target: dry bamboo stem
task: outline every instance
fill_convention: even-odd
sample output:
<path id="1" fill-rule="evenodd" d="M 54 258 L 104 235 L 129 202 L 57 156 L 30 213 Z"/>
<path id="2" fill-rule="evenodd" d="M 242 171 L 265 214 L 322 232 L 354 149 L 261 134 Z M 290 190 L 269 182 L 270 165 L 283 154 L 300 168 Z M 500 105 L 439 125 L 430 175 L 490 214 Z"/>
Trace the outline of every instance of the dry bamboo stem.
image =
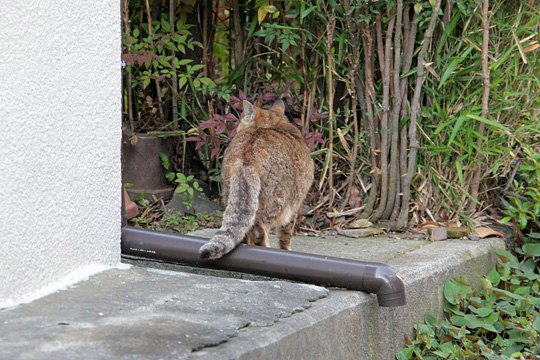
<path id="1" fill-rule="evenodd" d="M 328 150 L 329 154 L 328 169 L 328 198 L 329 196 L 328 205 L 328 209 L 331 210 L 335 196 L 335 190 L 333 184 L 333 144 L 334 128 L 333 130 L 334 114 L 333 105 L 334 101 L 333 62 L 333 56 L 332 51 L 336 18 L 333 13 L 327 26 L 327 52 L 328 50 L 327 59 L 328 83 L 328 101 L 329 123 L 329 143 Z"/>
<path id="2" fill-rule="evenodd" d="M 372 222 L 381 218 L 386 205 L 388 190 L 388 160 L 389 146 L 388 142 L 389 138 L 389 134 L 388 117 L 390 109 L 390 84 L 391 62 L 392 56 L 391 52 L 392 46 L 392 36 L 394 31 L 395 17 L 393 17 L 388 24 L 385 41 L 384 57 L 383 84 L 382 112 L 380 129 L 381 145 L 380 151 L 381 167 L 381 189 L 379 206 L 371 218 Z"/>
<path id="3" fill-rule="evenodd" d="M 489 117 L 489 103 L 490 81 L 490 72 L 488 64 L 489 36 L 489 0 L 484 0 L 482 11 L 482 27 L 483 31 L 482 50 L 481 56 L 482 62 L 483 91 L 482 98 L 482 105 L 481 116 L 485 118 Z M 475 168 L 470 187 L 470 194 L 472 198 L 477 199 L 478 197 L 481 173 L 482 167 L 477 165 L 480 160 L 481 153 L 477 152 Z M 482 144 L 482 139 L 485 133 L 485 124 L 480 122 L 478 130 L 479 135 L 477 139 L 477 149 L 480 149 Z M 473 201 L 469 200 L 468 209 L 471 213 L 475 211 L 477 204 Z"/>
<path id="4" fill-rule="evenodd" d="M 397 0 L 397 11 L 396 30 L 394 40 L 394 57 L 393 80 L 394 100 L 391 119 L 391 131 L 390 154 L 389 176 L 388 185 L 388 197 L 385 209 L 382 215 L 382 219 L 389 219 L 392 213 L 395 203 L 395 199 L 398 195 L 399 189 L 398 163 L 399 143 L 399 126 L 402 96 L 400 84 L 401 52 L 401 44 L 403 16 L 403 0 Z"/>
<path id="5" fill-rule="evenodd" d="M 172 78 L 172 88 L 173 92 L 172 97 L 172 121 L 176 123 L 178 116 L 178 79 L 176 71 L 177 69 L 173 60 L 172 66 L 173 75 Z M 176 1 L 174 0 L 169 0 L 169 24 L 172 32 L 174 33 L 175 29 L 175 25 Z M 176 56 L 175 51 L 171 51 L 171 54 L 174 60 Z"/>
<path id="6" fill-rule="evenodd" d="M 417 118 L 420 111 L 420 100 L 425 71 L 425 59 L 437 22 L 441 4 L 441 0 L 435 0 L 433 7 L 429 25 L 425 33 L 422 45 L 417 60 L 417 75 L 415 89 L 411 106 L 411 115 L 409 129 L 409 154 L 407 168 L 407 175 L 404 180 L 403 185 L 403 193 L 402 204 L 399 216 L 393 227 L 397 229 L 402 229 L 407 226 L 409 209 L 408 205 L 410 198 L 411 192 L 410 188 L 415 171 L 416 163 L 416 157 L 418 148 L 417 129 Z"/>
<path id="7" fill-rule="evenodd" d="M 349 54 L 349 62 L 351 66 L 349 77 L 349 93 L 351 100 L 351 109 L 353 116 L 353 126 L 354 130 L 353 143 L 353 147 L 350 160 L 349 161 L 349 175 L 347 179 L 347 183 L 346 196 L 345 195 L 346 202 L 343 203 L 342 210 L 344 209 L 345 205 L 349 202 L 351 191 L 354 185 L 356 160 L 358 153 L 358 143 L 359 137 L 358 116 L 357 111 L 358 101 L 356 95 L 356 75 L 360 59 L 360 47 L 356 46 L 354 50 L 354 54 Z M 357 22 L 354 23 L 348 22 L 348 30 L 351 35 L 352 33 L 354 43 L 359 45 L 359 40 L 358 33 L 360 29 Z"/>
<path id="8" fill-rule="evenodd" d="M 162 102 L 161 88 L 160 87 L 159 81 L 156 77 L 155 81 L 156 91 L 158 104 L 158 108 L 162 121 L 163 121 L 165 117 Z M 146 8 L 148 23 L 148 33 L 151 38 L 153 34 L 152 25 L 152 19 L 150 7 L 149 2 L 149 0 L 145 0 Z"/>
<path id="9" fill-rule="evenodd" d="M 241 20 L 239 8 L 239 1 L 233 1 L 233 18 L 235 37 L 234 53 L 236 65 L 238 67 L 243 60 L 243 47 L 244 43 L 243 38 L 243 33 L 241 27 Z"/>
<path id="10" fill-rule="evenodd" d="M 404 43 L 405 44 L 404 53 L 403 68 L 402 73 L 408 73 L 411 67 L 414 53 L 414 46 L 416 37 L 418 22 L 418 14 L 415 13 L 411 22 L 409 22 L 409 6 L 408 6 L 404 13 L 404 28 L 405 32 Z M 402 195 L 404 191 L 403 185 L 407 170 L 407 148 L 408 142 L 407 131 L 407 127 L 403 126 L 400 131 L 399 168 L 399 184 L 400 194 L 396 197 L 393 211 L 391 217 L 392 222 L 396 220 L 400 211 Z M 409 81 L 409 77 L 405 77 L 401 81 L 400 89 L 402 102 L 401 101 L 400 119 L 404 118 L 407 114 L 408 94 L 407 90 Z M 404 206 L 408 207 L 408 203 Z"/>
<path id="11" fill-rule="evenodd" d="M 127 78 L 128 86 L 127 84 L 128 90 L 128 116 L 130 127 L 131 132 L 134 132 L 133 104 L 132 89 L 132 78 L 131 65 L 130 64 L 127 70 L 128 75 Z M 124 29 L 126 36 L 127 49 L 128 53 L 131 53 L 131 41 L 129 13 L 129 0 L 123 0 L 123 17 Z"/>
<path id="12" fill-rule="evenodd" d="M 367 120 L 367 124 L 370 147 L 370 155 L 371 171 L 370 171 L 372 179 L 368 197 L 364 210 L 361 215 L 362 218 L 366 218 L 371 217 L 378 194 L 378 189 L 379 179 L 376 149 L 377 149 L 377 144 L 375 123 L 374 116 L 374 92 L 372 63 L 373 53 L 373 38 L 371 30 L 366 26 L 364 26 L 363 36 L 365 73 L 365 108 L 364 113 Z"/>

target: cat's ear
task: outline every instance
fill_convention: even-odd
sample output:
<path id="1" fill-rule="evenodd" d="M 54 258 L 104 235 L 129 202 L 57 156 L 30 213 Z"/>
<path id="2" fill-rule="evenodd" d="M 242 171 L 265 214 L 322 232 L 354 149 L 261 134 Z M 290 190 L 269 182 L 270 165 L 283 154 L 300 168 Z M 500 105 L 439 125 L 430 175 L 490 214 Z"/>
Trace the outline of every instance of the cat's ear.
<path id="1" fill-rule="evenodd" d="M 270 110 L 283 114 L 285 113 L 285 104 L 282 99 L 277 99 L 271 107 Z"/>
<path id="2" fill-rule="evenodd" d="M 243 113 L 241 121 L 246 124 L 251 124 L 253 121 L 255 117 L 255 108 L 249 101 L 245 100 L 243 102 Z"/>

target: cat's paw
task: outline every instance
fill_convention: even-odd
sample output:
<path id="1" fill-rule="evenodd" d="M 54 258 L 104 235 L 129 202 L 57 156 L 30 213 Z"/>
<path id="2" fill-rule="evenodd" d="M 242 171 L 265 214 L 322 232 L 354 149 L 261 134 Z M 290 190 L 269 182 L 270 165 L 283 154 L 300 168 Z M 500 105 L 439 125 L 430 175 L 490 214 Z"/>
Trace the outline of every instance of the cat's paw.
<path id="1" fill-rule="evenodd" d="M 204 260 L 207 259 L 213 259 L 220 258 L 218 257 L 220 256 L 216 257 L 216 253 L 213 244 L 208 243 L 200 247 L 199 252 L 198 254 L 199 258 L 200 259 Z"/>
<path id="2" fill-rule="evenodd" d="M 210 241 L 200 247 L 199 252 L 199 259 L 206 259 L 215 260 L 220 258 L 231 251 L 235 248 L 236 244 L 229 232 L 219 231 Z"/>

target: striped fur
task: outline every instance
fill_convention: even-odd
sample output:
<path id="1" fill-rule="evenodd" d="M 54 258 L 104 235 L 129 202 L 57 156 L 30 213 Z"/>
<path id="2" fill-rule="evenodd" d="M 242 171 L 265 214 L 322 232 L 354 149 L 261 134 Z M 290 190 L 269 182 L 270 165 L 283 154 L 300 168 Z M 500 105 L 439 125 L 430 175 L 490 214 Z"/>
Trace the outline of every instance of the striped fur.
<path id="1" fill-rule="evenodd" d="M 199 250 L 199 256 L 204 259 L 218 259 L 231 251 L 242 241 L 252 245 L 268 246 L 268 236 L 270 228 L 275 227 L 279 238 L 280 248 L 291 250 L 291 239 L 297 214 L 310 187 L 313 180 L 313 163 L 309 155 L 309 151 L 299 129 L 288 121 L 284 114 L 284 103 L 278 100 L 269 110 L 259 109 L 246 101 L 244 105 L 244 113 L 238 128 L 238 132 L 225 152 L 222 169 L 223 187 L 223 201 L 227 204 L 224 214 L 222 226 L 213 238 Z"/>

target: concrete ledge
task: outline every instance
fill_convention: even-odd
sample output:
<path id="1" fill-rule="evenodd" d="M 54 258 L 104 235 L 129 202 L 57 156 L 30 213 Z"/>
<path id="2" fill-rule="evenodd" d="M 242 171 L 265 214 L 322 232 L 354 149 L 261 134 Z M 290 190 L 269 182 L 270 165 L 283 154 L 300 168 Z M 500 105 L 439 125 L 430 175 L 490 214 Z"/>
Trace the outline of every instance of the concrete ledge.
<path id="1" fill-rule="evenodd" d="M 423 320 L 425 312 L 441 317 L 443 308 L 442 285 L 446 279 L 461 276 L 474 282 L 493 267 L 496 259 L 489 250 L 492 246 L 503 247 L 503 240 L 489 239 L 478 241 L 452 240 L 433 243 L 419 240 L 404 240 L 387 237 L 360 239 L 330 237 L 326 238 L 295 238 L 292 245 L 295 250 L 390 264 L 396 269 L 406 284 L 408 305 L 400 308 L 380 308 L 374 295 L 340 289 L 325 289 L 320 287 L 241 274 L 144 261 L 129 262 L 154 268 L 134 267 L 128 270 L 112 270 L 96 275 L 75 287 L 19 307 L 0 311 L 0 359 L 71 359 L 75 358 L 96 359 L 385 359 L 392 359 L 403 344 L 405 334 L 412 334 L 412 325 Z M 210 236 L 213 231 L 205 231 L 196 235 Z"/>
<path id="2" fill-rule="evenodd" d="M 446 280 L 455 277 L 462 277 L 477 285 L 479 277 L 490 271 L 496 262 L 496 257 L 489 251 L 491 247 L 505 247 L 502 239 L 492 238 L 479 241 L 451 240 L 436 243 L 416 240 L 401 240 L 384 237 L 364 239 L 354 239 L 339 237 L 330 237 L 325 239 L 295 238 L 295 250 L 305 251 L 368 261 L 379 261 L 392 265 L 405 282 L 407 294 L 407 306 L 395 308 L 379 308 L 375 296 L 359 292 L 332 289 L 329 297 L 316 301 L 308 311 L 280 321 L 269 329 L 262 329 L 247 327 L 236 337 L 217 347 L 204 349 L 192 355 L 206 359 L 372 359 L 394 359 L 396 353 L 403 346 L 406 334 L 412 335 L 413 325 L 422 321 L 426 313 L 442 318 L 444 301 L 441 288 Z M 206 231 L 197 235 L 211 235 Z"/>

